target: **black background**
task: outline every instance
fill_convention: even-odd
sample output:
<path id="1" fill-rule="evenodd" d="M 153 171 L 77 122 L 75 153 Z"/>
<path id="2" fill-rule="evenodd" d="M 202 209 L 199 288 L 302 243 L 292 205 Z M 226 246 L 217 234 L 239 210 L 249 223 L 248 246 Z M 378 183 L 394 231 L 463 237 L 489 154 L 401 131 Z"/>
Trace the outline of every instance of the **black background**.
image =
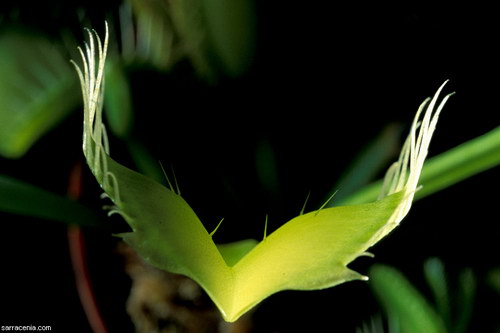
<path id="1" fill-rule="evenodd" d="M 419 104 L 445 80 L 450 80 L 445 92 L 456 92 L 443 111 L 430 151 L 433 156 L 498 126 L 499 22 L 494 8 L 480 5 L 455 4 L 451 6 L 410 2 L 396 6 L 353 4 L 349 6 L 291 1 L 259 1 L 257 54 L 251 71 L 240 79 L 222 79 L 217 85 L 207 85 L 194 77 L 187 62 L 179 64 L 168 77 L 145 71 L 133 73 L 132 80 L 137 117 L 135 135 L 141 137 L 161 160 L 174 165 L 185 197 L 210 230 L 223 215 L 227 220 L 216 236 L 218 241 L 261 236 L 266 213 L 270 216 L 269 229 L 275 229 L 298 212 L 308 191 L 312 193 L 312 205 L 319 204 L 352 159 L 389 122 L 409 124 Z M 400 227 L 371 250 L 377 257 L 360 259 L 352 266 L 365 274 L 372 263 L 388 263 L 401 270 L 426 293 L 422 275 L 422 261 L 431 256 L 442 257 L 452 277 L 465 267 L 472 267 L 477 274 L 480 285 L 473 322 L 474 332 L 493 332 L 499 325 L 495 315 L 499 309 L 500 299 L 484 283 L 485 274 L 498 264 L 498 168 L 483 173 L 416 203 Z M 67 246 L 66 226 L 52 222 L 1 213 L 0 324 L 51 324 L 54 331 L 89 332 L 89 328 L 77 297 Z M 379 310 L 366 282 L 353 282 L 324 291 L 280 293 L 265 300 L 255 313 L 255 331 L 260 332 L 350 332 Z M 81 157 L 81 115 L 77 112 L 33 147 L 26 157 L 18 161 L 0 160 L 0 171 L 63 194 L 71 166 Z M 130 281 L 122 272 L 121 258 L 113 252 L 116 238 L 88 229 L 87 236 L 91 274 L 104 317 L 112 332 L 132 331 L 124 306 Z M 98 3 L 53 1 L 48 3 L 1 2 L 2 23 L 16 21 L 54 35 L 61 26 L 80 32 L 77 8 L 84 8 L 98 30 L 107 10 L 115 10 L 116 2 Z M 277 157 L 281 197 L 270 199 L 258 184 L 255 169 L 255 149 L 262 140 L 270 142 Z M 98 188 L 87 170 L 85 177 L 85 202 L 97 205 Z M 117 140 L 111 143 L 120 161 L 121 143 Z"/>

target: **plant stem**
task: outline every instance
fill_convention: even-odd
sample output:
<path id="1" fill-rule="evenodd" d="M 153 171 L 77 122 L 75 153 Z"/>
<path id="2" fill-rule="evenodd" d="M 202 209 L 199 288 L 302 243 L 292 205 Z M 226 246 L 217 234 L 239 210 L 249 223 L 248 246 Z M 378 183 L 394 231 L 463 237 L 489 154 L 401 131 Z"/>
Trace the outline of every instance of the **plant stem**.
<path id="1" fill-rule="evenodd" d="M 500 164 L 500 127 L 498 127 L 483 135 L 466 142 L 428 160 L 424 166 L 420 180 L 424 187 L 415 193 L 415 201 L 461 181 L 467 178 Z M 376 200 L 382 185 L 382 180 L 367 186 L 339 202 L 337 200 L 337 205 L 351 205 L 369 202 Z"/>

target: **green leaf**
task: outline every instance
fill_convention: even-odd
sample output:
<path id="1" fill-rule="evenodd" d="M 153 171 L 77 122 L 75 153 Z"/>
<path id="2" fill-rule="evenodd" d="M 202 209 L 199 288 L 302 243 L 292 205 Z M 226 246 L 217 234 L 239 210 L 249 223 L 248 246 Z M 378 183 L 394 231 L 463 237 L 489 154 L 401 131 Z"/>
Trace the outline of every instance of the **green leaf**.
<path id="1" fill-rule="evenodd" d="M 233 266 L 248 253 L 258 244 L 258 241 L 251 239 L 248 239 L 239 241 L 225 244 L 217 244 L 217 248 L 228 266 Z"/>
<path id="2" fill-rule="evenodd" d="M 444 266 L 441 260 L 437 258 L 429 258 L 424 264 L 424 274 L 429 285 L 433 293 L 437 308 L 438 312 L 445 323 L 447 327 L 451 327 L 451 307 L 450 300 L 448 292 L 448 286 Z"/>
<path id="3" fill-rule="evenodd" d="M 152 54 L 160 54 L 160 50 L 170 48 L 170 64 L 184 56 L 188 57 L 197 73 L 202 77 L 210 81 L 214 81 L 219 71 L 229 76 L 236 77 L 245 73 L 250 67 L 255 54 L 256 32 L 256 10 L 254 0 L 185 0 L 165 2 L 156 0 L 132 0 L 134 13 L 137 18 L 137 34 L 138 46 L 136 51 L 126 53 L 147 54 L 151 53 L 151 49 L 157 50 Z M 124 45 L 134 45 L 132 34 L 128 33 L 124 40 L 130 40 Z"/>
<path id="4" fill-rule="evenodd" d="M 356 333 L 385 333 L 384 326 L 382 319 L 380 315 L 377 315 L 377 316 L 370 318 L 370 322 L 364 322 L 362 326 L 363 327 L 359 327 L 356 329 Z M 390 332 L 392 333 L 396 333 L 398 332 L 392 331 Z"/>
<path id="5" fill-rule="evenodd" d="M 81 226 L 104 227 L 107 225 L 106 221 L 93 211 L 79 203 L 69 199 L 69 198 L 55 194 L 32 185 L 0 174 L 0 210 L 5 212 L 57 221 Z"/>
<path id="6" fill-rule="evenodd" d="M 354 160 L 345 173 L 341 177 L 326 198 L 330 198 L 335 192 L 335 200 L 329 202 L 326 207 L 331 207 L 337 204 L 374 180 L 377 175 L 385 168 L 389 162 L 397 156 L 400 144 L 399 142 L 400 130 L 400 126 L 393 124 L 384 128 L 377 137 L 372 140 Z"/>
<path id="7" fill-rule="evenodd" d="M 106 81 L 108 84 L 105 92 L 104 101 L 107 119 L 111 130 L 118 138 L 126 139 L 129 135 L 133 126 L 133 117 L 132 100 L 129 81 L 122 64 L 119 58 L 116 57 L 108 61 L 106 68 Z"/>
<path id="8" fill-rule="evenodd" d="M 428 160 L 423 168 L 420 183 L 424 186 L 415 195 L 415 199 L 419 199 L 446 188 L 476 174 L 494 167 L 500 164 L 500 126 L 483 135 L 473 139 Z M 365 187 L 342 201 L 341 204 L 355 204 L 369 202 L 375 199 L 378 195 L 382 186 L 382 180 Z"/>
<path id="9" fill-rule="evenodd" d="M 122 34 L 123 54 L 126 61 L 140 64 L 143 63 L 151 65 L 161 70 L 166 70 L 170 69 L 174 61 L 173 56 L 175 36 L 173 27 L 168 14 L 167 2 L 155 0 L 131 0 L 132 10 L 135 17 L 135 27 L 131 15 L 129 7 L 123 7 L 121 19 L 122 23 Z"/>
<path id="10" fill-rule="evenodd" d="M 207 29 L 203 11 L 203 0 L 183 0 L 181 1 L 174 1 L 170 2 L 170 11 L 173 24 L 180 40 L 180 47 L 183 53 L 188 57 L 197 73 L 202 77 L 210 81 L 216 80 L 216 72 L 209 55 L 209 42 L 207 36 Z"/>
<path id="11" fill-rule="evenodd" d="M 456 322 L 453 328 L 452 333 L 462 333 L 467 332 L 468 327 L 471 319 L 474 308 L 475 302 L 476 287 L 477 285 L 475 275 L 471 269 L 464 269 L 459 276 Z"/>
<path id="12" fill-rule="evenodd" d="M 278 177 L 277 164 L 275 154 L 269 141 L 263 140 L 257 145 L 256 154 L 256 167 L 257 175 L 259 179 L 261 184 L 268 192 L 274 196 L 279 193 L 279 184 Z"/>
<path id="13" fill-rule="evenodd" d="M 159 161 L 154 159 L 151 154 L 148 150 L 143 144 L 136 140 L 129 140 L 127 142 L 130 153 L 133 159 L 138 170 L 143 174 L 153 179 L 161 184 L 166 184 L 166 177 L 161 168 Z"/>
<path id="14" fill-rule="evenodd" d="M 133 232 L 118 234 L 143 258 L 152 265 L 170 272 L 186 275 L 199 283 L 218 307 L 226 321 L 234 321 L 265 298 L 282 290 L 308 290 L 328 288 L 348 281 L 366 278 L 346 267 L 397 226 L 409 211 L 418 180 L 439 115 L 448 97 L 438 102 L 442 85 L 432 99 L 428 99 L 420 106 L 398 161 L 389 169 L 380 200 L 365 204 L 321 209 L 294 217 L 252 248 L 248 242 L 243 247 L 231 246 L 221 252 L 193 210 L 171 184 L 169 189 L 154 181 L 125 167 L 110 158 L 108 141 L 102 120 L 103 76 L 108 40 L 108 33 L 102 45 L 96 34 L 97 46 L 93 35 L 89 36 L 89 52 L 83 58 L 83 71 L 76 67 L 81 82 L 84 102 L 84 122 L 83 149 L 87 162 L 97 181 L 115 205 L 110 208 L 110 214 L 120 214 L 131 227 Z"/>
<path id="15" fill-rule="evenodd" d="M 254 0 L 200 0 L 202 1 L 206 25 L 209 36 L 210 43 L 226 74 L 232 76 L 239 76 L 248 70 L 251 64 L 254 55 L 256 32 L 255 4 Z"/>
<path id="16" fill-rule="evenodd" d="M 493 288 L 494 288 L 496 292 L 500 293 L 500 267 L 499 269 L 498 267 L 493 269 L 488 273 L 487 278 L 488 284 Z"/>
<path id="17" fill-rule="evenodd" d="M 44 134 L 55 126 L 79 104 L 79 90 L 76 79 L 67 60 L 60 49 L 42 37 L 19 32 L 10 32 L 0 34 L 0 109 L 0 155 L 9 158 L 19 158 Z"/>
<path id="18" fill-rule="evenodd" d="M 270 235 L 239 260 L 225 251 L 225 257 L 217 248 L 203 225 L 190 207 L 180 196 L 157 183 L 120 165 L 106 156 L 109 183 L 98 171 L 96 177 L 117 205 L 112 212 L 120 213 L 132 228 L 133 232 L 119 235 L 151 264 L 162 269 L 191 277 L 203 287 L 218 306 L 226 320 L 233 321 L 264 298 L 281 290 L 290 289 L 306 290 L 327 288 L 354 279 L 364 279 L 361 275 L 349 270 L 346 265 L 365 252 L 384 229 L 388 220 L 403 199 L 400 192 L 375 203 L 349 207 L 336 207 L 313 212 L 296 217 Z M 228 265 L 237 262 L 233 267 Z"/>
<path id="19" fill-rule="evenodd" d="M 425 186 L 416 195 L 417 198 L 421 198 L 452 185 L 471 176 L 500 164 L 500 127 L 497 128 L 481 136 L 467 142 L 436 157 L 429 160 L 424 168 L 422 175 L 422 182 Z"/>
<path id="20" fill-rule="evenodd" d="M 391 267 L 377 264 L 370 269 L 370 285 L 390 318 L 391 317 L 399 323 L 402 333 L 444 333 L 446 330 L 441 320 L 425 299 L 411 283 L 397 270 Z"/>

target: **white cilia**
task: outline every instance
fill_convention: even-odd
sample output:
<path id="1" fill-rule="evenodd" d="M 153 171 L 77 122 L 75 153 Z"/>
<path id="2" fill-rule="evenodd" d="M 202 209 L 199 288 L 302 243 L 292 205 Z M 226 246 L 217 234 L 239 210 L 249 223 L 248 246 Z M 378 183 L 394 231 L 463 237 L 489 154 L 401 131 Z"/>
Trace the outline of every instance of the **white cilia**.
<path id="1" fill-rule="evenodd" d="M 170 272 L 186 275 L 202 286 L 220 310 L 225 320 L 234 321 L 265 298 L 281 290 L 311 290 L 331 287 L 347 281 L 367 278 L 347 268 L 349 264 L 396 227 L 409 211 L 439 114 L 449 96 L 438 102 L 441 86 L 432 99 L 428 99 L 420 106 L 398 161 L 388 170 L 383 189 L 378 200 L 372 203 L 321 209 L 300 215 L 287 222 L 260 242 L 247 240 L 217 246 L 192 209 L 179 193 L 121 165 L 110 158 L 105 128 L 102 121 L 103 75 L 108 43 L 107 25 L 103 43 L 95 32 L 89 32 L 89 42 L 81 52 L 83 63 L 82 70 L 75 64 L 81 81 L 84 103 L 84 127 L 83 150 L 90 168 L 107 195 L 115 203 L 109 213 L 117 213 L 124 217 L 133 231 L 117 235 L 129 244 L 150 264 Z"/>

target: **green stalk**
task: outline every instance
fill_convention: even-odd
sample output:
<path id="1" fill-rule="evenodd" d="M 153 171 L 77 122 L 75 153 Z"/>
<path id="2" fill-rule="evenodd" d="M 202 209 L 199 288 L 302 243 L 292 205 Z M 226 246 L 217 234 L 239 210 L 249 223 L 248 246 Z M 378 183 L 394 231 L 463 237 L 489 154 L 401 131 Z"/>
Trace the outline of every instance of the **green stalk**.
<path id="1" fill-rule="evenodd" d="M 100 215 L 83 205 L 66 197 L 50 192 L 30 184 L 4 175 L 0 175 L 0 211 L 67 223 L 85 227 L 102 227 L 106 228 L 107 225 Z"/>
<path id="2" fill-rule="evenodd" d="M 417 200 L 450 186 L 476 174 L 496 166 L 500 164 L 500 126 L 483 135 L 473 139 L 428 160 L 425 164 L 421 175 L 420 182 L 423 186 L 415 195 L 415 199 Z M 379 180 L 337 203 L 339 205 L 349 205 L 370 202 L 376 199 L 381 191 L 382 181 Z"/>
<path id="3" fill-rule="evenodd" d="M 381 303 L 391 321 L 393 320 L 401 329 L 401 332 L 410 333 L 419 333 L 423 332 L 430 333 L 445 333 L 446 331 L 442 321 L 424 297 L 406 278 L 401 272 L 389 266 L 379 265 L 374 265 L 370 271 L 371 286 L 375 294 Z"/>

